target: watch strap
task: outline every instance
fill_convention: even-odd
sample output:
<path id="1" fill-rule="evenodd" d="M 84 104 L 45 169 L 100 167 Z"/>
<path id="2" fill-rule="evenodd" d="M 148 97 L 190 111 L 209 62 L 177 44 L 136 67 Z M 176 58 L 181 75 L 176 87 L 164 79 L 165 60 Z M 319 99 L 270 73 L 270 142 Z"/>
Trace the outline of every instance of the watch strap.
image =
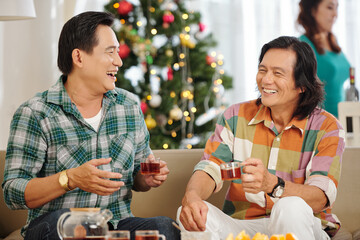
<path id="1" fill-rule="evenodd" d="M 275 185 L 271 193 L 267 193 L 267 195 L 269 195 L 271 197 L 275 198 L 274 193 L 276 188 L 280 186 L 284 187 L 283 188 L 285 187 L 285 183 L 283 179 L 277 176 L 278 180 L 277 184 Z"/>

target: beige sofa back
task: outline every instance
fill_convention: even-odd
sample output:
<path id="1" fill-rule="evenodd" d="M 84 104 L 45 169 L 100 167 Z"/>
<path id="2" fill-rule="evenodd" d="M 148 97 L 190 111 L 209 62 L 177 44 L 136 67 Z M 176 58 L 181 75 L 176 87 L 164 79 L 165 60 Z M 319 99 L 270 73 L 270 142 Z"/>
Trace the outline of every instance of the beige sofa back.
<path id="1" fill-rule="evenodd" d="M 167 181 L 160 187 L 144 193 L 140 192 L 135 192 L 133 198 L 132 205 L 132 209 L 135 216 L 143 217 L 160 216 L 158 215 L 168 216 L 174 219 L 176 215 L 177 208 L 181 205 L 181 201 L 188 181 L 192 173 L 193 168 L 200 159 L 204 149 L 192 149 L 190 150 L 154 150 L 155 155 L 160 157 L 167 162 L 170 170 L 170 174 Z M 334 207 L 334 211 L 337 215 L 346 229 L 352 232 L 360 228 L 360 148 L 347 148 L 344 153 L 342 174 L 339 186 L 338 196 Z M 24 225 L 26 220 L 27 212 L 24 210 L 11 211 L 5 205 L 2 191 L 0 191 L 0 238 L 7 236 L 8 234 Z M 213 195 L 209 200 L 213 204 L 221 208 L 226 191 L 226 184 L 221 191 Z M 3 176 L 5 152 L 0 151 L 0 181 L 2 182 Z"/>

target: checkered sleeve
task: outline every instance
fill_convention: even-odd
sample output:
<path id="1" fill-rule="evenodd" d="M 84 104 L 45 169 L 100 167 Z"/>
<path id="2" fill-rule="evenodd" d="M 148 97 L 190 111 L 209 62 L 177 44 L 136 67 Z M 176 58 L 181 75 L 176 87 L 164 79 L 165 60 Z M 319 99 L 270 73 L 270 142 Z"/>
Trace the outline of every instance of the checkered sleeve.
<path id="1" fill-rule="evenodd" d="M 314 156 L 308 166 L 310 174 L 305 183 L 309 185 L 316 186 L 323 190 L 327 197 L 329 201 L 330 206 L 335 202 L 337 191 L 338 182 L 340 178 L 342 156 L 345 146 L 344 135 L 344 131 L 342 127 L 338 121 L 324 121 L 321 131 L 319 131 L 318 139 L 319 139 L 317 147 L 314 152 Z"/>
<path id="2" fill-rule="evenodd" d="M 216 125 L 215 130 L 211 137 L 208 139 L 202 159 L 196 166 L 194 170 L 200 170 L 204 171 L 212 177 L 216 183 L 216 187 L 215 192 L 219 191 L 223 184 L 221 177 L 220 169 L 219 165 L 224 162 L 230 162 L 233 158 L 234 129 L 236 128 L 236 122 L 237 118 L 236 111 L 236 105 L 232 105 L 227 109 L 225 111 L 219 118 Z"/>
<path id="3" fill-rule="evenodd" d="M 31 179 L 36 177 L 38 172 L 41 170 L 45 157 L 46 144 L 41 129 L 40 125 L 33 111 L 29 108 L 25 106 L 21 106 L 14 115 L 10 128 L 10 132 L 6 156 L 6 162 L 5 166 L 3 188 L 5 201 L 9 208 L 14 209 L 27 209 L 24 196 L 25 189 L 27 184 Z"/>
<path id="4" fill-rule="evenodd" d="M 136 144 L 137 148 L 135 152 L 134 165 L 134 170 L 133 175 L 135 176 L 138 172 L 140 169 L 140 164 L 141 160 L 145 158 L 150 154 L 152 153 L 151 148 L 150 150 L 149 142 L 150 138 L 148 130 L 145 123 L 143 115 L 140 109 L 136 104 L 135 106 L 136 118 L 136 122 L 139 123 L 135 125 L 137 126 L 136 133 Z"/>

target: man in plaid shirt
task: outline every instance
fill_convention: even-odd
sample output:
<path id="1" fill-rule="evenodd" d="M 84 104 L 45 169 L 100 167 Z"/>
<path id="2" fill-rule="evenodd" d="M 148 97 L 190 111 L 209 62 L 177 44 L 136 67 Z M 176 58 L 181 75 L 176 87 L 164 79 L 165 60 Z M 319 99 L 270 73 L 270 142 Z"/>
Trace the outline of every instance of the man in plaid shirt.
<path id="1" fill-rule="evenodd" d="M 319 107 L 323 98 L 323 88 L 316 74 L 316 59 L 310 46 L 293 37 L 280 37 L 262 46 L 256 79 L 260 95 L 259 99 L 230 106 L 222 115 L 218 121 L 214 133 L 208 140 L 203 157 L 196 166 L 187 187 L 178 216 L 182 228 L 193 231 L 210 231 L 215 239 L 225 239 L 230 232 L 236 234 L 243 230 L 252 236 L 259 232 L 270 235 L 292 232 L 301 240 L 330 239 L 340 227 L 340 223 L 336 216 L 331 213 L 331 207 L 335 201 L 338 182 L 340 175 L 342 155 L 344 150 L 344 131 L 337 119 Z M 204 201 L 213 193 L 222 188 L 222 181 L 219 164 L 231 161 L 240 161 L 242 166 L 241 179 L 232 180 L 228 190 L 222 211 Z"/>
<path id="2" fill-rule="evenodd" d="M 110 14 L 101 12 L 85 12 L 70 19 L 63 27 L 59 41 L 58 65 L 63 74 L 54 86 L 21 105 L 13 116 L 7 150 L 3 187 L 6 204 L 12 209 L 29 209 L 27 225 L 21 230 L 26 239 L 59 239 L 56 226 L 59 216 L 70 208 L 105 208 L 111 210 L 113 217 L 108 224 L 110 229 L 130 230 L 133 239 L 135 229 L 157 229 L 169 239 L 179 239 L 179 231 L 172 226 L 170 217 L 137 218 L 132 215 L 130 208 L 132 190 L 147 191 L 153 187 L 159 187 L 166 179 L 169 171 L 165 162 L 161 161 L 159 175 L 140 175 L 140 161 L 152 154 L 149 144 L 149 135 L 141 111 L 134 95 L 124 90 L 115 88 L 116 74 L 123 61 L 119 58 L 119 44 L 114 32 L 111 28 L 114 19 Z"/>

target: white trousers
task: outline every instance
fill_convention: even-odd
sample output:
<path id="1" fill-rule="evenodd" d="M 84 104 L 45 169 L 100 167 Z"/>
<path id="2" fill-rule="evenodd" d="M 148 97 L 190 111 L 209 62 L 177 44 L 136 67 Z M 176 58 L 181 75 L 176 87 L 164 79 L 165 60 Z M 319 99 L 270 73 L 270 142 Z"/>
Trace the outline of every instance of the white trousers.
<path id="1" fill-rule="evenodd" d="M 205 201 L 209 209 L 207 216 L 206 231 L 212 232 L 212 240 L 224 240 L 230 233 L 234 233 L 234 237 L 243 230 L 252 237 L 258 232 L 265 234 L 269 236 L 276 234 L 284 234 L 291 232 L 300 240 L 330 240 L 330 238 L 322 228 L 320 219 L 314 216 L 311 207 L 302 199 L 298 197 L 286 197 L 278 200 L 273 206 L 270 218 L 265 218 L 250 220 L 243 220 L 235 219 L 223 213 L 220 209 Z M 179 217 L 181 210 L 181 206 L 177 213 L 177 220 L 183 232 L 185 230 L 179 219 Z"/>

